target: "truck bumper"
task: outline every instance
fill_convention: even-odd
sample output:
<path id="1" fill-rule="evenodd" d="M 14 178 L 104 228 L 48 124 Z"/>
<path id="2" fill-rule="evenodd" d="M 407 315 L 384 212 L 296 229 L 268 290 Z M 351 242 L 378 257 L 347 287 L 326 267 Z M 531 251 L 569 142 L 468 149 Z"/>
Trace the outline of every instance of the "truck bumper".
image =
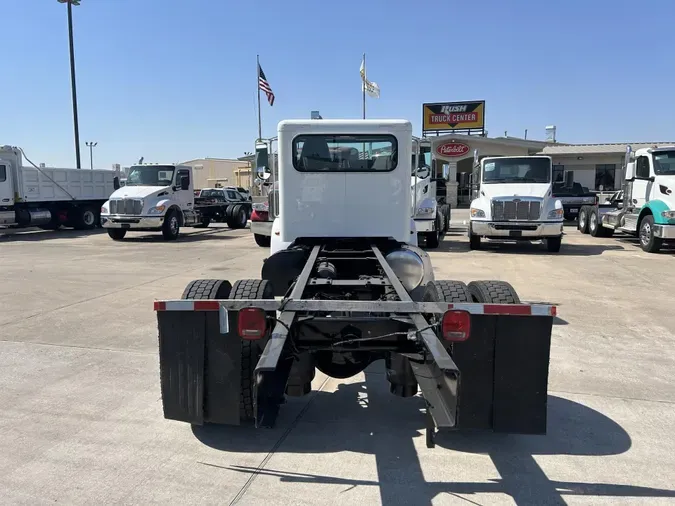
<path id="1" fill-rule="evenodd" d="M 654 224 L 654 236 L 662 239 L 669 240 L 675 239 L 675 225 L 670 225 Z"/>
<path id="2" fill-rule="evenodd" d="M 268 221 L 251 221 L 251 230 L 254 234 L 266 236 L 272 236 L 272 223 L 274 222 Z"/>
<path id="3" fill-rule="evenodd" d="M 558 222 L 502 222 L 470 221 L 472 234 L 490 238 L 516 239 L 521 238 L 534 239 L 548 237 L 556 237 L 563 234 L 563 225 L 562 221 Z"/>
<path id="4" fill-rule="evenodd" d="M 152 230 L 159 229 L 162 227 L 164 220 L 164 216 L 158 217 L 126 216 L 117 215 L 101 215 L 101 224 L 103 228 L 131 229 L 144 230 Z"/>

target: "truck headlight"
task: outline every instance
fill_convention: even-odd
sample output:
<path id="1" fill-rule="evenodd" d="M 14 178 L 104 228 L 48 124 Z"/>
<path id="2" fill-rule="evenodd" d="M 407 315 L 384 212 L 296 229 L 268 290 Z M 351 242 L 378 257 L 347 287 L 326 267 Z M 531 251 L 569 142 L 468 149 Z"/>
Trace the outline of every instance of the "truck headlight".
<path id="1" fill-rule="evenodd" d="M 424 276 L 424 264 L 422 260 L 417 254 L 412 251 L 404 249 L 399 249 L 390 253 L 385 257 L 394 272 L 399 279 L 406 290 L 411 291 L 418 287 L 422 283 Z"/>
<path id="2" fill-rule="evenodd" d="M 485 218 L 485 213 L 483 210 L 474 208 L 472 208 L 471 207 L 470 212 L 471 217 L 476 218 Z"/>
<path id="3" fill-rule="evenodd" d="M 562 218 L 564 214 L 564 210 L 562 209 L 553 209 L 555 210 L 551 210 L 548 214 L 548 219 L 560 219 Z"/>
<path id="4" fill-rule="evenodd" d="M 675 211 L 663 211 L 661 214 L 662 217 L 668 219 L 675 219 Z"/>
<path id="5" fill-rule="evenodd" d="M 100 214 L 104 215 L 108 215 L 109 213 L 109 211 L 106 205 L 103 205 L 100 210 Z"/>
<path id="6" fill-rule="evenodd" d="M 166 208 L 166 206 L 164 205 L 159 205 L 149 209 L 149 214 L 159 214 L 163 213 Z"/>
<path id="7" fill-rule="evenodd" d="M 432 207 L 421 207 L 417 209 L 417 214 L 420 215 L 426 215 L 431 214 L 434 212 L 434 208 Z"/>

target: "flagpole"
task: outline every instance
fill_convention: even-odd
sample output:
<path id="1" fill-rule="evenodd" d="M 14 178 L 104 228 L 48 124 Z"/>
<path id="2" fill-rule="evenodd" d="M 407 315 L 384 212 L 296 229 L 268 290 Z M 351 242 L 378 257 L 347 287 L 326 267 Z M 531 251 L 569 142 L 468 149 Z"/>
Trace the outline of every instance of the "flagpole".
<path id="1" fill-rule="evenodd" d="M 260 74 L 259 55 L 257 55 L 257 72 L 256 79 L 257 97 L 258 119 L 258 140 L 262 140 L 261 127 L 261 114 L 260 91 Z"/>
<path id="2" fill-rule="evenodd" d="M 364 75 L 362 77 L 362 101 L 363 115 L 363 119 L 366 119 L 366 80 L 367 76 L 366 69 L 366 56 L 364 52 L 363 54 Z"/>

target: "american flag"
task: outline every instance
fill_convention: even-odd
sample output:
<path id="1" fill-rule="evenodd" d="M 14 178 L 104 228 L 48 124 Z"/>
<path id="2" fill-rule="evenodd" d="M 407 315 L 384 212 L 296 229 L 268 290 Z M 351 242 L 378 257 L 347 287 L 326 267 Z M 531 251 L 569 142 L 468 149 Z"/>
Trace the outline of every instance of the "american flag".
<path id="1" fill-rule="evenodd" d="M 275 96 L 260 65 L 258 63 L 259 75 L 259 89 L 265 92 L 270 106 L 273 106 L 275 98 Z"/>

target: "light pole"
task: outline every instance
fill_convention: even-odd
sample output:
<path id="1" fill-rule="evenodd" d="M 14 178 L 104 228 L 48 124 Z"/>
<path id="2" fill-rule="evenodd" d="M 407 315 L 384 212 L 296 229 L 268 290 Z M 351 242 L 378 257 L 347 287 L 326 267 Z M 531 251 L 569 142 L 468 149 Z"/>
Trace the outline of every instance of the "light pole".
<path id="1" fill-rule="evenodd" d="M 73 109 L 75 144 L 76 156 L 76 164 L 78 169 L 81 168 L 79 133 L 76 86 L 75 72 L 74 51 L 73 29 L 72 20 L 72 9 L 73 5 L 78 6 L 80 5 L 80 0 L 58 0 L 59 3 L 66 3 L 67 5 L 69 36 L 70 56 L 71 78 L 72 97 Z"/>
<path id="2" fill-rule="evenodd" d="M 93 169 L 93 148 L 99 143 L 95 142 L 86 142 L 86 146 L 89 147 L 90 151 L 90 167 L 92 171 Z"/>

